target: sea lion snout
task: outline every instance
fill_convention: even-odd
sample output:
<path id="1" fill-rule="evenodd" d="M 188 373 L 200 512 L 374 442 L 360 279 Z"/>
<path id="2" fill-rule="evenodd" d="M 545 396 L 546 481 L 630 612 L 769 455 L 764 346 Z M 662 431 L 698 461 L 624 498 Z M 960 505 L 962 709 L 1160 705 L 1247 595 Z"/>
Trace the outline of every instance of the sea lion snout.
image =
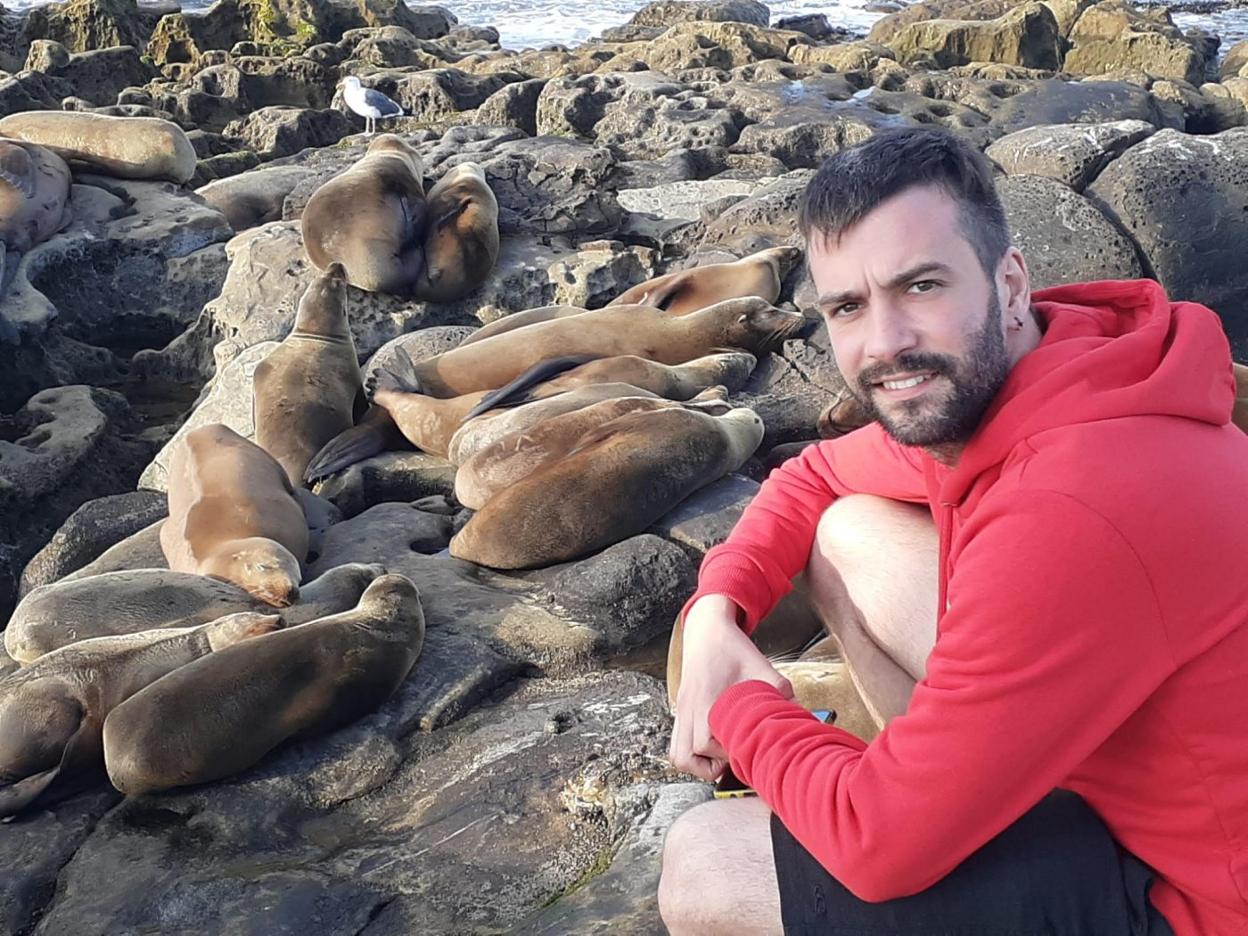
<path id="1" fill-rule="evenodd" d="M 210 647 L 215 651 L 251 638 L 261 636 L 281 629 L 286 625 L 281 615 L 253 612 L 241 612 L 224 617 L 205 626 Z"/>

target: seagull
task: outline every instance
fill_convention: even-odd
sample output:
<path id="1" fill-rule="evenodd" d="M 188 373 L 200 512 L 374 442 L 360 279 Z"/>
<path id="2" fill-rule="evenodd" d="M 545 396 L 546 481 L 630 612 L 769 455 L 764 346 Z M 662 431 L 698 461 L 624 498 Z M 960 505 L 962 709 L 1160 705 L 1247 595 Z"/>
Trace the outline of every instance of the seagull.
<path id="1" fill-rule="evenodd" d="M 404 112 L 401 107 L 383 93 L 370 88 L 363 87 L 358 76 L 349 76 L 345 78 L 343 96 L 346 104 L 353 112 L 365 118 L 366 125 L 365 136 L 371 136 L 375 130 L 375 121 L 379 118 L 387 118 L 401 116 Z"/>

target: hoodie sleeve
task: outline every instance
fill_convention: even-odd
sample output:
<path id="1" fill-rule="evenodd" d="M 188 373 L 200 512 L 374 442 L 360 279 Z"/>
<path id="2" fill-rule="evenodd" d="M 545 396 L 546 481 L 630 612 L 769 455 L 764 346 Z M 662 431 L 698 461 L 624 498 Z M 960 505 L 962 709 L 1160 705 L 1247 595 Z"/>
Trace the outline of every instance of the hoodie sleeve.
<path id="1" fill-rule="evenodd" d="M 875 423 L 842 437 L 813 445 L 771 473 L 742 515 L 726 542 L 709 550 L 701 566 L 697 589 L 681 611 L 681 620 L 693 602 L 707 594 L 726 595 L 744 611 L 744 631 L 751 634 L 759 622 L 792 587 L 792 578 L 806 566 L 821 515 L 838 497 L 854 493 L 869 493 L 904 501 L 927 503 L 923 469 L 917 453 L 897 444 Z"/>
<path id="2" fill-rule="evenodd" d="M 839 881 L 865 901 L 880 901 L 913 894 L 934 884 L 1059 785 L 1129 717 L 1174 669 L 1150 579 L 1131 547 L 1108 521 L 1063 493 L 1030 492 L 969 535 L 950 584 L 949 601 L 927 669 L 905 714 L 893 720 L 869 747 L 839 728 L 824 726 L 763 682 L 734 684 L 719 697 L 709 714 L 712 732 L 725 746 L 736 774 L 755 788 L 800 842 Z"/>

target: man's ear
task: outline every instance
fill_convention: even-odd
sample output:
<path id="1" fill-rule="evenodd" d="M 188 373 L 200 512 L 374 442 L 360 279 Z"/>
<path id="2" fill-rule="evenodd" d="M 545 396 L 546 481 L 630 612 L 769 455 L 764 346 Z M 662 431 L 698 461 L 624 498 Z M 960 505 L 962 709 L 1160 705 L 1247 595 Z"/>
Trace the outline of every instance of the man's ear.
<path id="1" fill-rule="evenodd" d="M 1016 247 L 1011 246 L 1006 251 L 998 267 L 997 288 L 1004 292 L 1002 307 L 1007 320 L 1015 316 L 1021 316 L 1029 312 L 1031 305 L 1031 292 L 1028 269 L 1022 253 Z"/>

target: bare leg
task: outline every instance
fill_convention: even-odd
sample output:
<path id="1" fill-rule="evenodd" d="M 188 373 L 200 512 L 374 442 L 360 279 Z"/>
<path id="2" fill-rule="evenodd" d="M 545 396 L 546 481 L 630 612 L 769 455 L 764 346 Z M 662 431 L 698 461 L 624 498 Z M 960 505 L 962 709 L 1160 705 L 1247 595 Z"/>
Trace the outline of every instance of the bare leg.
<path id="1" fill-rule="evenodd" d="M 856 495 L 839 499 L 822 517 L 806 572 L 812 603 L 829 631 L 840 645 L 850 674 L 872 717 L 880 726 L 905 711 L 917 680 L 923 677 L 936 634 L 936 605 L 938 598 L 938 536 L 927 508 L 868 495 Z"/>
<path id="2" fill-rule="evenodd" d="M 757 797 L 702 803 L 682 815 L 667 832 L 658 897 L 661 916 L 672 936 L 707 933 L 719 936 L 768 936 L 782 933 L 778 886 L 770 838 L 770 809 Z"/>

